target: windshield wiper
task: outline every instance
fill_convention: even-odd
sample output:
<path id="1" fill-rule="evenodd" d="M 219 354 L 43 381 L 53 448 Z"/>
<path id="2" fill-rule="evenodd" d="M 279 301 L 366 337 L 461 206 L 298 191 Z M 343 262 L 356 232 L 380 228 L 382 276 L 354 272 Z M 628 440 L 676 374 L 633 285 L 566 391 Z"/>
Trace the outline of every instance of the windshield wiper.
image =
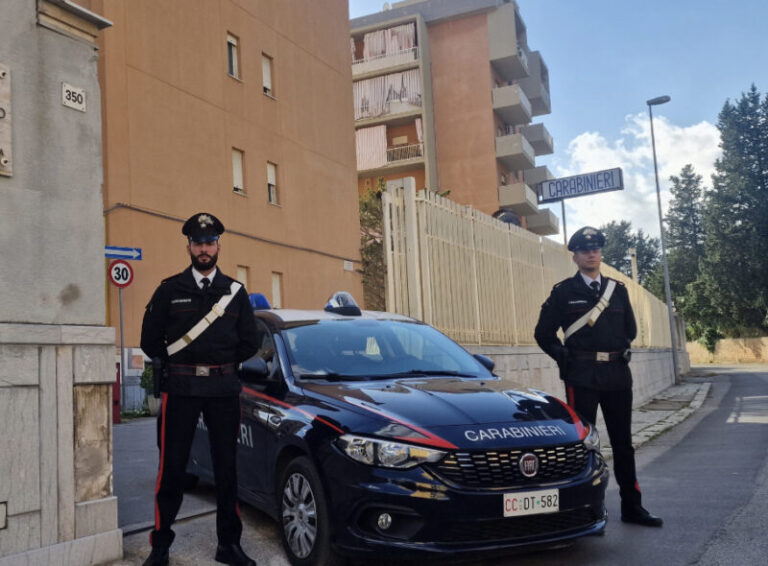
<path id="1" fill-rule="evenodd" d="M 481 377 L 476 374 L 474 374 L 449 370 L 431 370 L 414 369 L 406 371 L 374 376 L 377 378 L 386 377 L 384 378 L 399 377 L 409 377 L 432 376 L 470 377 Z"/>
<path id="2" fill-rule="evenodd" d="M 336 372 L 329 372 L 325 373 L 300 373 L 296 374 L 297 378 L 310 380 L 317 379 L 322 379 L 330 381 L 346 381 L 344 380 L 356 381 L 364 379 L 364 377 L 358 375 L 340 374 Z"/>

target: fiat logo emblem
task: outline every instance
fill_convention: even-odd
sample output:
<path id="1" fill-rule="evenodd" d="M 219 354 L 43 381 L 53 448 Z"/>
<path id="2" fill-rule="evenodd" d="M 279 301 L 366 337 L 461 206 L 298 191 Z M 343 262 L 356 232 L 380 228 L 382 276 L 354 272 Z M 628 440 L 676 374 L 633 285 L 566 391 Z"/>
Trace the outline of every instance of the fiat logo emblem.
<path id="1" fill-rule="evenodd" d="M 519 463 L 519 468 L 521 472 L 525 477 L 529 478 L 533 477 L 538 473 L 539 463 L 538 457 L 532 453 L 526 453 L 521 456 Z"/>

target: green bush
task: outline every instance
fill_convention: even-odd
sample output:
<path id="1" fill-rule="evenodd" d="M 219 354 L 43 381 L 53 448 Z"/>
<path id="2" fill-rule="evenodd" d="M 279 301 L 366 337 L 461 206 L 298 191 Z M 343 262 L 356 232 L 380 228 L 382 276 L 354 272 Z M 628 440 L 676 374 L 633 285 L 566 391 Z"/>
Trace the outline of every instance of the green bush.
<path id="1" fill-rule="evenodd" d="M 151 365 L 145 367 L 141 375 L 140 382 L 141 387 L 145 390 L 148 396 L 149 395 L 153 394 L 154 389 L 153 378 L 153 369 Z"/>

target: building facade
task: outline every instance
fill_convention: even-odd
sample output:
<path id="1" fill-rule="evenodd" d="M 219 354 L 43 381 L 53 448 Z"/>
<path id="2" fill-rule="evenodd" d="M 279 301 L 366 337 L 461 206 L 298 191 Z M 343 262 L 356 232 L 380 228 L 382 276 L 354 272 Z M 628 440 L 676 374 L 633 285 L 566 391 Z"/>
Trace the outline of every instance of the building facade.
<path id="1" fill-rule="evenodd" d="M 113 494 L 111 417 L 112 385 L 115 380 L 115 331 L 105 325 L 100 91 L 97 76 L 97 39 L 109 21 L 66 0 L 3 0 L 0 21 L 0 237 L 5 268 L 0 271 L 0 509 L 0 565 L 41 564 L 80 566 L 106 563 L 122 557 L 122 531 L 118 528 L 117 501 Z"/>
<path id="2" fill-rule="evenodd" d="M 125 347 L 137 347 L 144 309 L 159 281 L 189 266 L 181 225 L 191 215 L 202 210 L 215 214 L 226 227 L 219 264 L 223 272 L 242 281 L 250 292 L 262 292 L 274 307 L 321 308 L 334 291 L 345 290 L 362 299 L 359 269 L 359 230 L 353 126 L 346 1 L 288 2 L 277 0 L 131 0 L 79 0 L 82 4 L 114 22 L 101 39 L 100 78 L 104 95 L 104 208 L 107 245 L 142 249 L 142 260 L 133 262 L 135 281 L 123 290 Z M 107 299 L 110 324 L 118 326 L 118 292 L 110 285 Z M 144 360 L 137 348 L 127 361 L 129 373 L 139 373 Z"/>
<path id="3" fill-rule="evenodd" d="M 492 215 L 501 210 L 511 211 L 522 226 L 542 236 L 559 232 L 558 219 L 548 210 L 537 208 L 536 184 L 552 177 L 547 167 L 535 165 L 535 157 L 553 153 L 553 140 L 544 125 L 531 120 L 551 112 L 548 70 L 539 52 L 528 49 L 525 26 L 514 0 L 409 0 L 394 3 L 390 9 L 350 21 L 358 178 L 358 190 L 375 189 L 379 178 L 394 184 L 404 177 L 414 177 L 417 187 L 449 194 L 449 198 Z"/>

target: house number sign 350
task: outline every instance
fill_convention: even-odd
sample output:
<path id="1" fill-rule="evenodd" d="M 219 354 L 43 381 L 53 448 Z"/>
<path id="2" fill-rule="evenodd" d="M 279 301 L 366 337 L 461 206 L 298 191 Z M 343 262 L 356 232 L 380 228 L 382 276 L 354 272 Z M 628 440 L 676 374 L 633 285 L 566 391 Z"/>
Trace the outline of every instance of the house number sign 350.
<path id="1" fill-rule="evenodd" d="M 82 112 L 86 112 L 86 99 L 85 90 L 80 88 L 75 87 L 66 83 L 62 83 L 62 104 L 66 106 Z"/>

